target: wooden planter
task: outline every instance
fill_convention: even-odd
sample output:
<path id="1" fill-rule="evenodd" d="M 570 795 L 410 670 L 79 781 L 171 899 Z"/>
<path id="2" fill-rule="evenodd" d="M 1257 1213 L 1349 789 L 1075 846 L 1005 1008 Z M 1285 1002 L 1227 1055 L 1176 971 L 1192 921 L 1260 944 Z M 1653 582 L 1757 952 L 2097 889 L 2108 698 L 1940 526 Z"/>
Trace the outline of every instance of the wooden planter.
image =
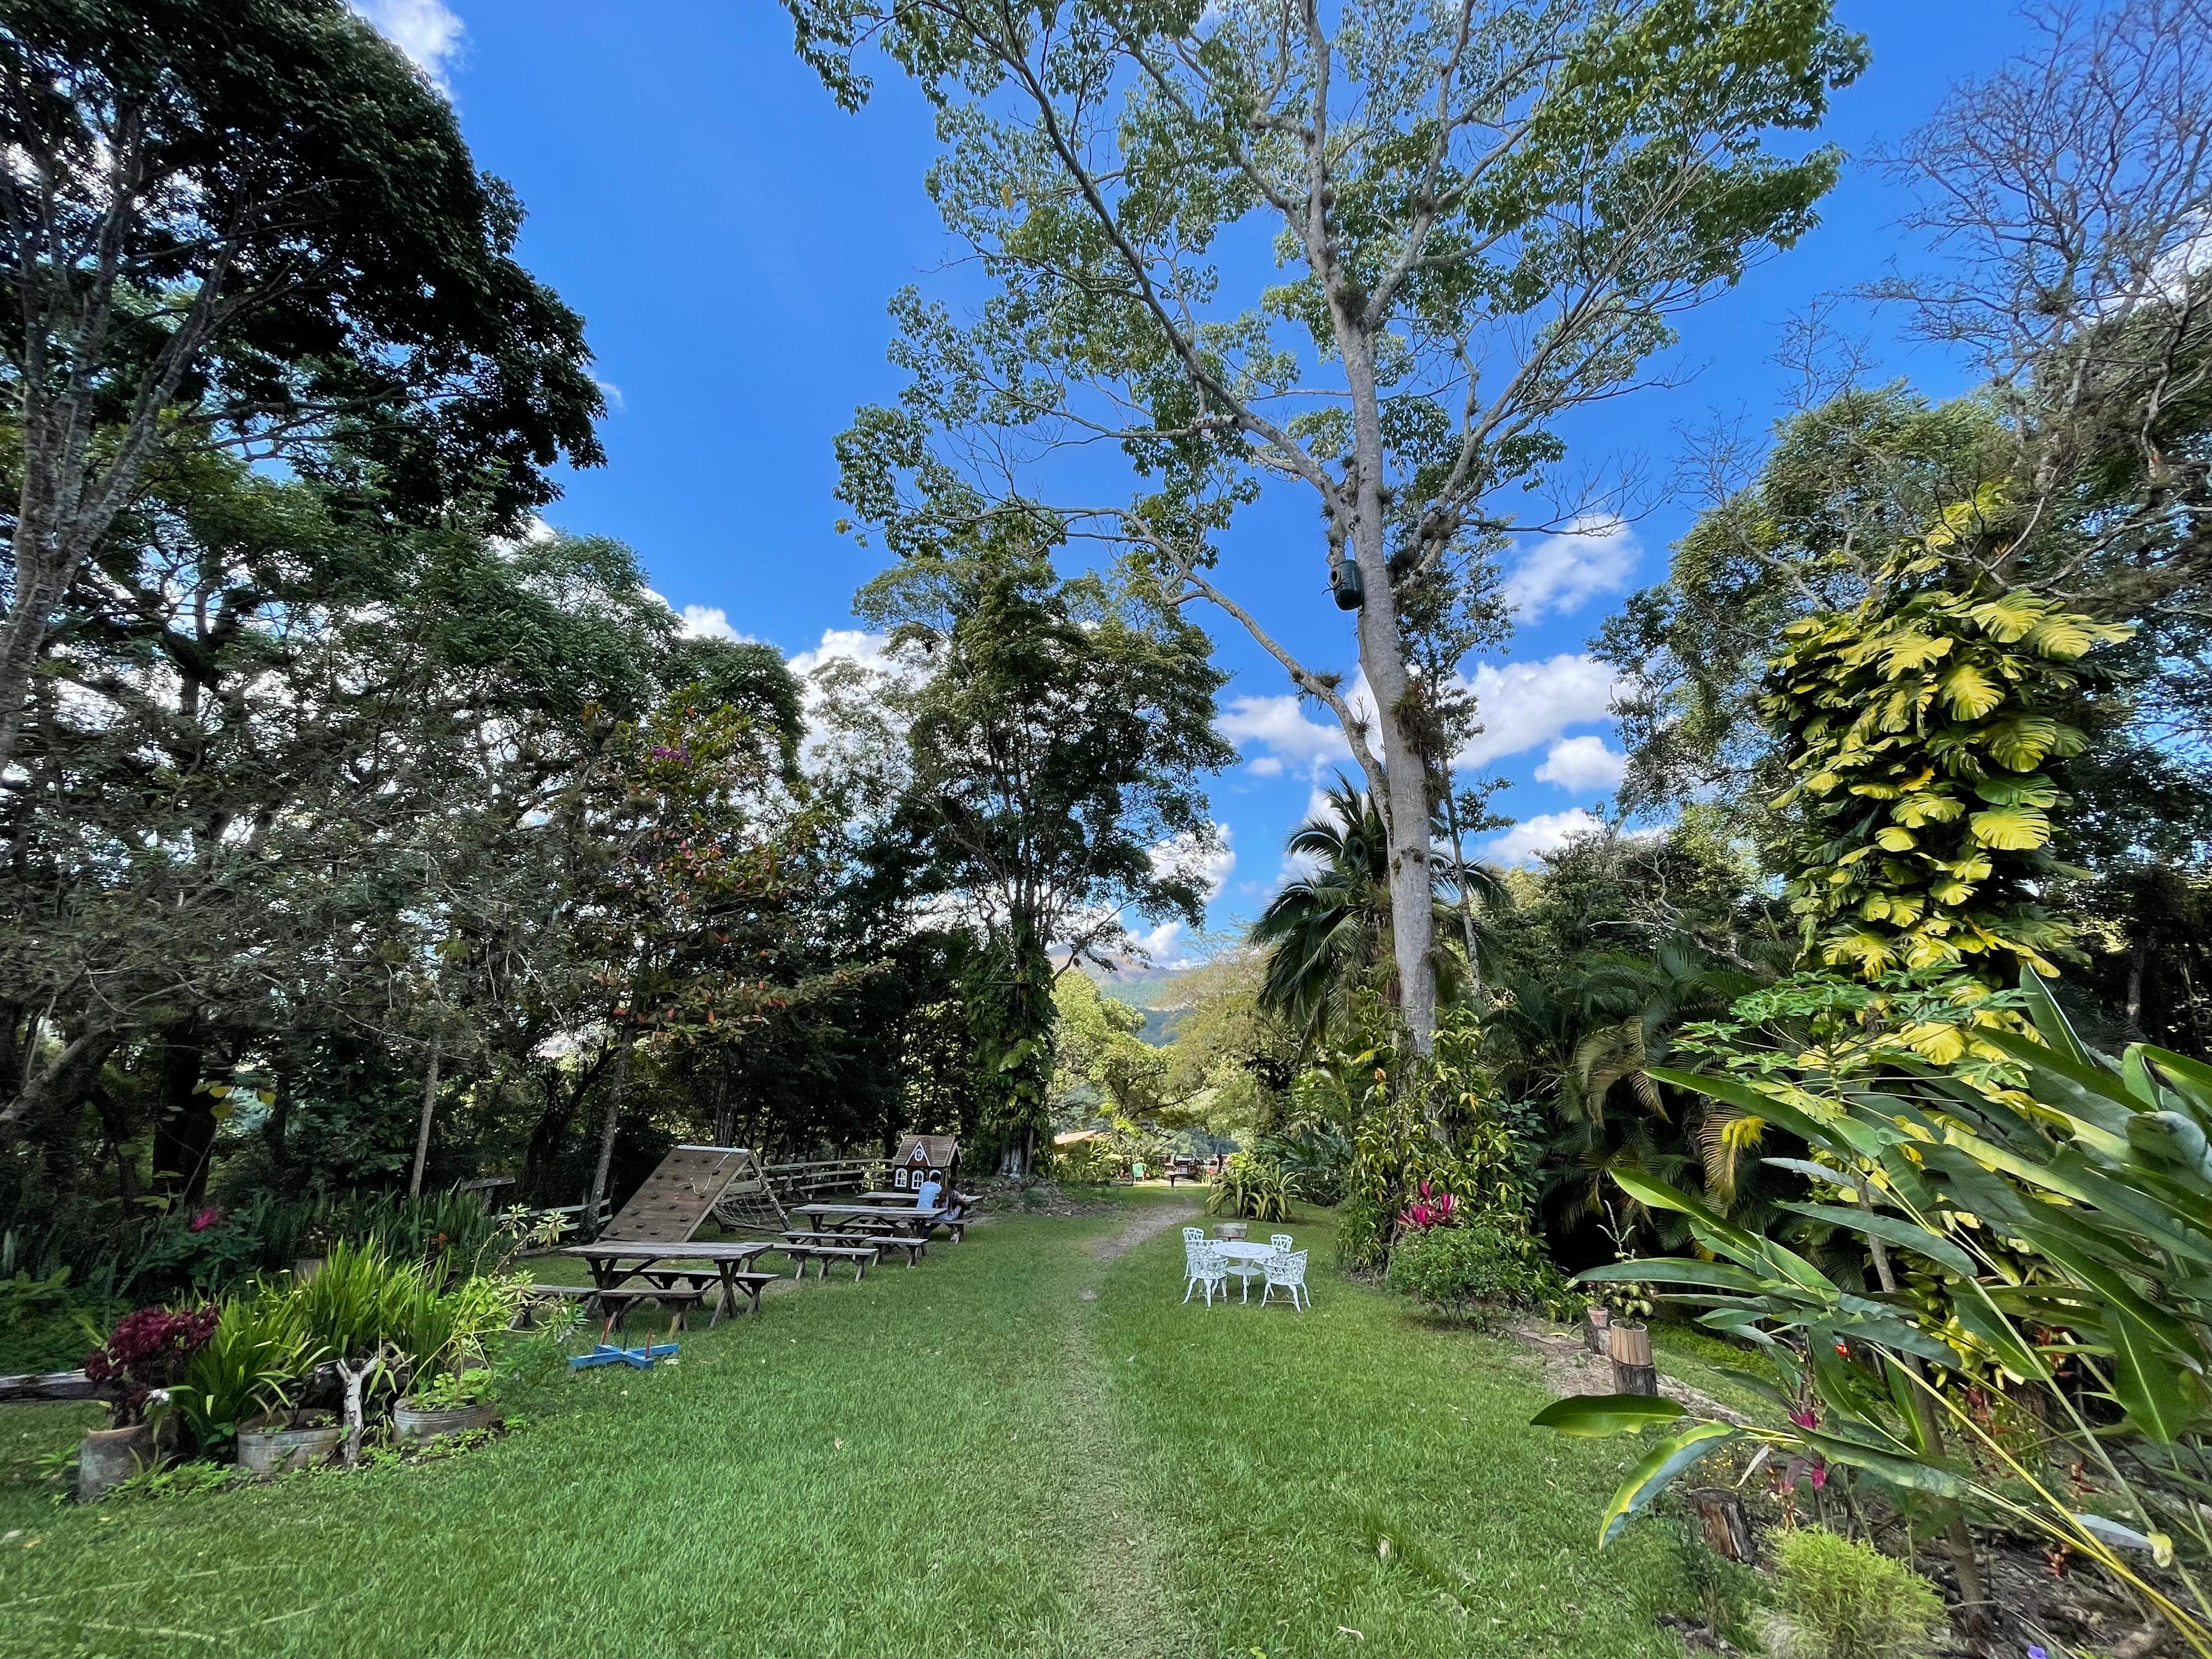
<path id="1" fill-rule="evenodd" d="M 1642 1324 L 1608 1323 L 1607 1340 L 1616 1393 L 1655 1396 L 1659 1393 L 1656 1369 L 1647 1327 Z"/>
<path id="2" fill-rule="evenodd" d="M 1609 1353 L 1607 1334 L 1610 1320 L 1610 1309 L 1605 1304 L 1594 1303 L 1588 1305 L 1585 1334 L 1586 1345 L 1591 1353 L 1603 1358 Z"/>
<path id="3" fill-rule="evenodd" d="M 488 1402 L 458 1407 L 439 1408 L 417 1407 L 403 1401 L 393 1406 L 392 1419 L 398 1438 L 404 1442 L 425 1440 L 444 1435 L 489 1426 L 496 1419 L 496 1407 Z"/>
<path id="4" fill-rule="evenodd" d="M 76 1495 L 79 1502 L 96 1502 L 109 1488 L 153 1462 L 155 1457 L 155 1430 L 151 1425 L 142 1424 L 128 1427 L 88 1431 L 82 1443 L 77 1470 Z"/>
<path id="5" fill-rule="evenodd" d="M 319 1467 L 335 1456 L 347 1432 L 341 1425 L 321 1425 L 296 1428 L 273 1425 L 250 1429 L 241 1428 L 237 1436 L 236 1464 L 257 1475 L 270 1476 L 295 1469 Z"/>

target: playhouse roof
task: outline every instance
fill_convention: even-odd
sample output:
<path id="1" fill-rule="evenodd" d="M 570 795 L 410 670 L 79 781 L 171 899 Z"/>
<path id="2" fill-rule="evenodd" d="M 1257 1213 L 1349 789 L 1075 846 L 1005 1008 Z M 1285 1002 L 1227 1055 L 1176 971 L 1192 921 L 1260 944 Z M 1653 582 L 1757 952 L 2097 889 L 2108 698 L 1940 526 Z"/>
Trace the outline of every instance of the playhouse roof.
<path id="1" fill-rule="evenodd" d="M 956 1138 L 941 1135 L 909 1135 L 903 1142 L 895 1160 L 897 1164 L 911 1165 L 918 1161 L 929 1167 L 949 1169 L 957 1158 L 957 1143 Z M 917 1160 L 915 1154 L 918 1148 L 921 1152 L 921 1159 Z"/>

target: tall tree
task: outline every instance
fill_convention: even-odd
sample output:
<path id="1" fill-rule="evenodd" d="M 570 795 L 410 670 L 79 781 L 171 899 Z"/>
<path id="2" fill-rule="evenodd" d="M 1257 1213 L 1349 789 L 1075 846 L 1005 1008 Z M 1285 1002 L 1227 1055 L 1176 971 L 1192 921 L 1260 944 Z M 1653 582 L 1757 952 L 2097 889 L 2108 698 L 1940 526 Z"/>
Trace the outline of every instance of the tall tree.
<path id="1" fill-rule="evenodd" d="M 983 501 L 1040 495 L 1020 464 L 1061 444 L 1118 441 L 1147 484 L 1125 503 L 1065 511 L 1069 523 L 1139 543 L 1181 583 L 1228 611 L 1343 727 L 1389 827 L 1394 941 L 1406 1023 L 1424 1051 L 1436 1024 L 1429 814 L 1436 785 L 1422 747 L 1400 594 L 1440 567 L 1463 568 L 1498 531 L 1572 523 L 1593 501 L 1560 472 L 1564 416 L 1652 378 L 1677 316 L 1804 231 L 1839 161 L 1832 149 L 1785 160 L 1765 148 L 1769 134 L 1811 129 L 1865 61 L 1860 41 L 1834 27 L 1826 0 L 1464 0 L 1459 4 L 1167 3 L 1004 6 L 988 0 L 790 0 L 803 52 L 848 106 L 866 95 L 854 50 L 878 41 L 939 100 L 947 149 L 930 183 L 949 228 L 976 250 L 996 291 L 970 327 L 909 294 L 895 306 L 909 382 L 897 409 L 868 411 L 847 445 L 868 476 L 850 496 L 876 522 L 975 510 L 943 482 L 959 474 Z M 1277 480 L 1310 492 L 1322 520 L 1309 569 L 1358 612 L 1355 631 L 1371 707 L 1285 648 L 1249 603 L 1214 582 L 1212 539 L 1237 506 Z M 1270 237 L 1287 272 L 1223 257 L 1253 229 Z"/>
<path id="2" fill-rule="evenodd" d="M 893 625 L 895 643 L 927 665 L 909 706 L 910 776 L 899 810 L 915 890 L 952 897 L 988 937 L 987 1129 L 1009 1171 L 1026 1171 L 1048 1129 L 1054 978 L 1073 963 L 1125 945 L 1127 917 L 1199 924 L 1208 893 L 1205 866 L 1219 846 L 1199 780 L 1234 757 L 1212 725 L 1221 673 L 1211 665 L 1207 641 L 1139 570 L 1061 578 L 1049 559 L 1051 530 L 1001 516 L 983 537 L 904 560 L 861 591 L 858 609 L 869 621 Z"/>
<path id="3" fill-rule="evenodd" d="M 160 454 L 211 447 L 309 470 L 334 435 L 384 463 L 384 488 L 393 505 L 435 510 L 464 491 L 480 492 L 505 527 L 552 496 L 551 465 L 600 459 L 591 422 L 602 406 L 575 316 L 510 257 L 522 212 L 507 185 L 476 170 L 446 100 L 341 0 L 10 0 L 0 8 L 0 140 L 11 159 L 0 180 L 0 361 L 21 451 L 0 646 L 0 768 L 15 757 L 27 690 L 57 605 Z"/>

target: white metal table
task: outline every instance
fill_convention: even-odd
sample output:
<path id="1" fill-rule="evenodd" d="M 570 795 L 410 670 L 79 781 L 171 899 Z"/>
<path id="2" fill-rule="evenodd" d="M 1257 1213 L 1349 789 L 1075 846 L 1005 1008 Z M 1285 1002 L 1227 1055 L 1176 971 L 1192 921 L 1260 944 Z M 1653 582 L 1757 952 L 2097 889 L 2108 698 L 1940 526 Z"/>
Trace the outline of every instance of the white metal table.
<path id="1" fill-rule="evenodd" d="M 1255 1264 L 1261 1263 L 1277 1254 L 1276 1247 L 1270 1243 L 1217 1239 L 1210 1241 L 1212 1249 L 1226 1258 Z M 1236 1269 L 1241 1280 L 1240 1300 L 1249 1301 L 1249 1279 L 1254 1275 L 1251 1268 Z"/>

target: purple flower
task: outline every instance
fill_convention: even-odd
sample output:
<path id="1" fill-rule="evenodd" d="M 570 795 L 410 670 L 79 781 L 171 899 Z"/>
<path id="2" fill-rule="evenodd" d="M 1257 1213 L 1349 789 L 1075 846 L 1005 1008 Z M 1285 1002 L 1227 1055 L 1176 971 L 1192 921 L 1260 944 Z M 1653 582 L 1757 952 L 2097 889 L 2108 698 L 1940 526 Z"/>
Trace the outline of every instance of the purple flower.
<path id="1" fill-rule="evenodd" d="M 2031 1645 L 2027 1650 L 2027 1659 L 2050 1659 L 2046 1650 L 2041 1645 Z"/>

